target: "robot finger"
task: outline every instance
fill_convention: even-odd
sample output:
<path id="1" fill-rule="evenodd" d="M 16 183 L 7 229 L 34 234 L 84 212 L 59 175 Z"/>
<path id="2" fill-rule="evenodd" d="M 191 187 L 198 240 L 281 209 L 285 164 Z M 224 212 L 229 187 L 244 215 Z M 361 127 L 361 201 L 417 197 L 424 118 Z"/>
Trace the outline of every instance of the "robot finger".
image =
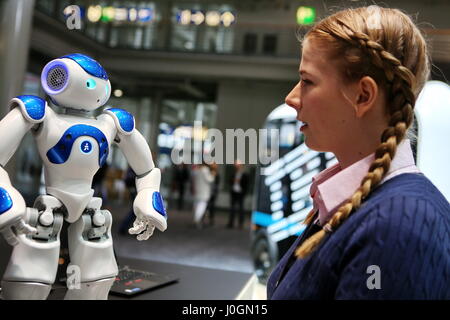
<path id="1" fill-rule="evenodd" d="M 22 233 L 27 235 L 30 234 L 35 234 L 37 231 L 37 229 L 29 225 L 23 220 L 22 219 L 18 221 L 14 226 L 16 229 L 18 233 Z"/>
<path id="2" fill-rule="evenodd" d="M 8 227 L 4 229 L 1 232 L 3 236 L 9 245 L 14 246 L 15 246 L 20 243 L 19 242 L 16 235 L 14 233 L 11 228 L 12 227 Z"/>
<path id="3" fill-rule="evenodd" d="M 146 225 L 143 220 L 139 219 L 136 219 L 134 223 L 132 228 L 129 229 L 129 233 L 132 234 L 138 234 L 145 230 L 146 226 Z"/>
<path id="4" fill-rule="evenodd" d="M 155 227 L 156 226 L 150 225 L 148 225 L 146 230 L 141 235 L 140 233 L 137 237 L 137 240 L 141 241 L 146 240 L 151 237 L 154 231 Z"/>

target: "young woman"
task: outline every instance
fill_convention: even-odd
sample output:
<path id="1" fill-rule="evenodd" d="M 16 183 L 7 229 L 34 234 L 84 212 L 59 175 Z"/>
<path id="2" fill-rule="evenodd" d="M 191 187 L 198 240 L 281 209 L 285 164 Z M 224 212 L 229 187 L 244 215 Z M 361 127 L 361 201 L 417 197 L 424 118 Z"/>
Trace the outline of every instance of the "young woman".
<path id="1" fill-rule="evenodd" d="M 315 206 L 306 219 L 308 226 L 273 271 L 268 282 L 268 299 L 450 299 L 450 204 L 439 191 L 415 166 L 409 140 L 404 138 L 413 121 L 415 100 L 429 76 L 429 59 L 425 40 L 411 19 L 399 10 L 371 6 L 366 8 L 350 9 L 339 12 L 317 23 L 304 37 L 299 71 L 301 79 L 286 98 L 286 103 L 298 111 L 298 119 L 304 123 L 301 129 L 308 147 L 318 151 L 334 152 L 339 162 L 315 176 L 310 192 Z"/>

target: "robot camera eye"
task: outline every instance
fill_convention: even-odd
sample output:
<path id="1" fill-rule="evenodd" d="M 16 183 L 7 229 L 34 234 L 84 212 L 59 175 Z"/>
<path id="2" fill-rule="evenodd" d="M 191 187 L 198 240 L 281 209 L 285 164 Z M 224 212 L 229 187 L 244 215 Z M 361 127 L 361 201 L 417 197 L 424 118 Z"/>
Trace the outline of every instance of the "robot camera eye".
<path id="1" fill-rule="evenodd" d="M 86 82 L 86 87 L 91 90 L 95 89 L 96 87 L 96 81 L 92 79 L 88 79 Z"/>

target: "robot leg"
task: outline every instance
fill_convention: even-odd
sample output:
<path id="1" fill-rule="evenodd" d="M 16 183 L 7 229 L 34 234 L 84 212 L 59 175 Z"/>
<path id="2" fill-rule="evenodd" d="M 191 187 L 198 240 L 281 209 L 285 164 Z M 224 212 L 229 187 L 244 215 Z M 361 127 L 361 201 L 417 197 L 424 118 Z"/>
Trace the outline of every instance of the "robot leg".
<path id="1" fill-rule="evenodd" d="M 107 300 L 109 291 L 115 280 L 115 277 L 94 281 L 80 283 L 76 288 L 75 286 L 68 290 L 64 299 L 67 300 Z"/>
<path id="2" fill-rule="evenodd" d="M 112 217 L 109 211 L 105 210 L 100 210 L 101 204 L 101 198 L 93 198 L 85 211 L 80 218 L 68 228 L 70 263 L 68 270 L 68 289 L 65 299 L 70 300 L 78 299 L 89 300 L 99 299 L 106 300 L 110 289 L 118 273 L 118 269 L 114 254 L 111 233 Z"/>
<path id="3" fill-rule="evenodd" d="M 51 284 L 47 284 L 35 282 L 26 282 L 8 281 L 2 280 L 2 298 L 6 300 L 46 300 L 51 290 L 52 286 Z"/>
<path id="4" fill-rule="evenodd" d="M 8 265 L 3 277 L 2 284 L 2 295 L 4 299 L 13 300 L 17 299 L 21 300 L 25 299 L 42 300 L 47 298 L 55 279 L 57 270 L 60 246 L 60 241 L 59 236 L 63 222 L 62 203 L 54 197 L 48 196 L 39 196 L 35 202 L 35 208 L 27 208 L 26 222 L 38 230 L 37 234 L 31 235 L 26 235 L 22 234 L 17 237 L 19 242 L 14 248 Z"/>

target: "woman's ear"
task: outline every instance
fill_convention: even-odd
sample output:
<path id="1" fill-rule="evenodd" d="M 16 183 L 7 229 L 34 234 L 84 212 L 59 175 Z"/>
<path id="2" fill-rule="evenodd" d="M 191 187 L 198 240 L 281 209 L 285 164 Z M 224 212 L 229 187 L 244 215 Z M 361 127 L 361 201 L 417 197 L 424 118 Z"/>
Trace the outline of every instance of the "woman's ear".
<path id="1" fill-rule="evenodd" d="M 356 114 L 356 117 L 360 118 L 364 116 L 367 112 L 373 108 L 377 99 L 378 95 L 378 86 L 376 82 L 370 76 L 365 76 L 359 80 L 357 91 L 357 98 L 354 106 Z"/>

